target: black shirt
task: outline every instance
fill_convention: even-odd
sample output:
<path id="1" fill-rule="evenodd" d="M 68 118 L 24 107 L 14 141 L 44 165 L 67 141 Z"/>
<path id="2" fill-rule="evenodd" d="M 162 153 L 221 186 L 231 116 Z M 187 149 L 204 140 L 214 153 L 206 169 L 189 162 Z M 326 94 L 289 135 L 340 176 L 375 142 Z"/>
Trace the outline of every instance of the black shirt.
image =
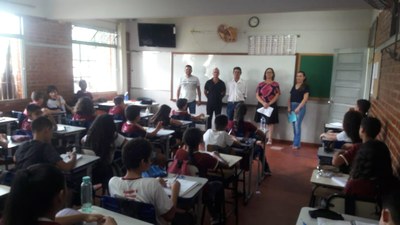
<path id="1" fill-rule="evenodd" d="M 304 95 L 305 93 L 309 93 L 310 92 L 309 87 L 308 85 L 304 85 L 304 87 L 301 87 L 298 89 L 295 88 L 295 85 L 294 85 L 291 90 L 290 93 L 290 102 L 294 102 L 301 103 L 302 99 L 303 101 Z"/>
<path id="2" fill-rule="evenodd" d="M 62 159 L 57 151 L 50 144 L 41 142 L 36 140 L 32 140 L 21 145 L 17 150 L 15 154 L 16 164 L 16 169 L 25 169 L 30 166 L 34 164 L 42 163 L 46 163 L 55 164 Z"/>
<path id="3" fill-rule="evenodd" d="M 205 94 L 208 100 L 207 102 L 213 104 L 220 104 L 222 103 L 222 99 L 225 95 L 226 89 L 225 83 L 221 80 L 219 79 L 217 83 L 214 83 L 212 78 L 206 82 L 204 87 L 205 91 L 204 95 Z"/>

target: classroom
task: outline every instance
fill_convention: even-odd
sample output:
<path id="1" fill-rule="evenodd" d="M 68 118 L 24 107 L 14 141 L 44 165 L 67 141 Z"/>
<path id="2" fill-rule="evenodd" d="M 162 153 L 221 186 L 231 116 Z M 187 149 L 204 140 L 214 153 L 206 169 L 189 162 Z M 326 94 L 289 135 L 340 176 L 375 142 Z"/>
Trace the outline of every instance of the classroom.
<path id="1" fill-rule="evenodd" d="M 30 92 L 39 90 L 45 92 L 48 85 L 55 85 L 67 102 L 72 102 L 81 79 L 86 80 L 94 99 L 110 101 L 116 96 L 128 93 L 128 99 L 148 98 L 176 109 L 177 82 L 185 73 L 185 65 L 192 63 L 194 75 L 200 78 L 200 86 L 203 93 L 205 82 L 212 77 L 212 70 L 218 66 L 220 70 L 220 76 L 226 83 L 233 78 L 233 67 L 240 66 L 243 72 L 242 77 L 249 83 L 246 120 L 253 121 L 257 103 L 255 88 L 262 81 L 264 70 L 269 67 L 275 68 L 275 79 L 281 86 L 281 95 L 278 101 L 280 123 L 276 125 L 272 138 L 282 146 L 289 146 L 293 138 L 293 127 L 287 120 L 287 101 L 298 70 L 321 68 L 322 72 L 310 75 L 311 95 L 307 103 L 307 112 L 303 122 L 301 143 L 314 151 L 312 156 L 315 160 L 316 150 L 321 144 L 320 134 L 324 131 L 324 124 L 341 121 L 345 112 L 354 105 L 353 99 L 368 99 L 371 103 L 369 114 L 382 122 L 382 130 L 377 138 L 387 145 L 391 153 L 393 170 L 396 176 L 400 176 L 400 110 L 396 105 L 400 104 L 399 60 L 400 42 L 397 37 L 399 12 L 395 16 L 391 7 L 383 9 L 376 6 L 383 2 L 395 2 L 399 6 L 398 0 L 374 0 L 300 1 L 285 0 L 279 1 L 236 0 L 230 1 L 156 1 L 141 1 L 125 0 L 117 3 L 111 0 L 85 1 L 8 0 L 0 2 L 0 18 L 12 18 L 19 28 L 12 28 L 5 22 L 0 22 L 0 71 L 7 70 L 7 54 L 11 52 L 12 68 L 15 77 L 14 92 L 11 97 L 5 90 L 8 85 L 2 72 L 2 88 L 0 102 L 0 112 L 8 115 L 12 110 L 23 111 L 30 101 Z M 139 24 L 174 24 L 175 47 L 151 47 L 140 45 Z M 251 40 L 255 37 L 283 37 L 293 37 L 294 43 L 290 52 L 268 53 L 252 49 Z M 346 54 L 362 55 L 360 59 L 360 77 L 350 85 L 340 86 L 342 76 L 346 76 L 339 64 Z M 236 28 L 234 41 L 224 41 L 217 32 L 220 25 Z M 202 105 L 197 106 L 196 114 L 206 113 L 206 97 L 202 94 Z M 329 57 L 328 69 L 319 64 L 324 57 Z M 214 59 L 206 67 L 203 63 L 209 58 Z M 221 112 L 226 113 L 226 97 Z"/>

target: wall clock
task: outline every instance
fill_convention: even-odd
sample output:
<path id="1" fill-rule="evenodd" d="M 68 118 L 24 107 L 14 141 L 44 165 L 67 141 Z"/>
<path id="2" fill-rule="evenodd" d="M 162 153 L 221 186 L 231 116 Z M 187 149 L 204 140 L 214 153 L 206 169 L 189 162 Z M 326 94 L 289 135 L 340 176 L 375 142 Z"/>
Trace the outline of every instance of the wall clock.
<path id="1" fill-rule="evenodd" d="M 260 21 L 259 22 L 259 18 L 257 16 L 254 16 L 250 17 L 248 21 L 248 25 L 253 28 L 258 26 Z"/>

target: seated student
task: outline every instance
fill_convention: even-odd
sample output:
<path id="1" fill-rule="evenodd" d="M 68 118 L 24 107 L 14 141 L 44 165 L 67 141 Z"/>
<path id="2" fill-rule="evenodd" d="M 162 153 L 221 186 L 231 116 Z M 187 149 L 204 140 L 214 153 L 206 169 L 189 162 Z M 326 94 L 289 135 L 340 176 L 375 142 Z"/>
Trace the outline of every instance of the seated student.
<path id="1" fill-rule="evenodd" d="M 4 225 L 20 225 L 24 224 L 37 225 L 60 225 L 75 224 L 81 222 L 95 222 L 100 225 L 115 225 L 117 224 L 113 218 L 104 216 L 97 214 L 87 214 L 79 213 L 70 216 L 56 217 L 56 212 L 64 207 L 67 192 L 64 174 L 60 170 L 53 166 L 48 164 L 37 164 L 16 172 L 12 186 L 11 186 L 1 224 Z"/>
<path id="2" fill-rule="evenodd" d="M 200 177 L 207 177 L 207 170 L 214 170 L 219 167 L 227 168 L 228 165 L 226 161 L 220 156 L 218 152 L 212 152 L 211 154 L 199 151 L 199 146 L 203 141 L 203 134 L 201 130 L 197 128 L 188 128 L 185 132 L 183 136 L 183 141 L 188 148 L 186 149 L 180 149 L 176 152 L 175 159 L 182 160 L 187 160 L 198 168 Z M 220 220 L 222 205 L 224 202 L 224 190 L 222 182 L 218 180 L 209 181 L 207 183 L 203 193 L 203 200 L 205 203 L 211 216 L 211 224 L 219 224 Z"/>
<path id="3" fill-rule="evenodd" d="M 170 115 L 171 111 L 171 107 L 168 106 L 168 105 L 162 104 L 164 105 L 161 105 L 158 111 L 151 117 L 149 122 L 154 125 L 157 124 L 159 123 L 157 122 L 162 122 L 162 123 L 165 129 L 166 128 L 173 126 L 181 126 L 182 124 L 179 120 L 171 118 Z"/>
<path id="4" fill-rule="evenodd" d="M 380 121 L 376 118 L 372 117 L 366 117 L 361 120 L 361 123 L 359 131 L 359 135 L 362 139 L 362 143 L 366 143 L 367 141 L 374 140 L 378 134 L 379 134 L 381 129 L 381 125 Z M 340 166 L 344 165 L 349 166 L 351 165 L 361 145 L 361 143 L 355 143 L 348 149 L 335 152 L 335 153 L 332 160 L 332 165 L 336 166 Z"/>
<path id="5" fill-rule="evenodd" d="M 108 180 L 113 176 L 112 162 L 114 158 L 114 154 L 117 148 L 121 148 L 126 142 L 126 138 L 117 132 L 112 116 L 104 114 L 96 117 L 96 118 L 91 125 L 87 133 L 87 135 L 82 138 L 83 144 L 83 148 L 93 150 L 96 155 L 100 157 L 100 160 L 96 164 L 93 170 L 92 176 L 93 183 L 101 183 L 107 187 Z"/>
<path id="6" fill-rule="evenodd" d="M 80 98 L 74 108 L 74 113 L 72 119 L 72 121 L 80 121 L 86 124 L 84 126 L 88 128 L 92 122 L 93 122 L 96 116 L 95 113 L 95 111 L 92 100 L 86 97 L 81 97 L 83 98 Z"/>
<path id="7" fill-rule="evenodd" d="M 44 100 L 44 94 L 42 92 L 34 91 L 31 94 L 31 99 L 32 101 L 28 104 L 34 104 L 39 106 L 45 115 L 49 113 L 51 113 L 49 109 L 45 108 L 43 108 Z M 27 113 L 26 107 L 23 113 L 24 115 L 28 116 L 28 111 Z"/>
<path id="8" fill-rule="evenodd" d="M 73 110 L 73 108 L 68 105 L 62 96 L 58 94 L 58 92 L 57 88 L 53 85 L 49 85 L 47 88 L 47 93 L 49 98 L 47 102 L 47 108 L 51 110 L 53 110 L 53 112 L 66 112 L 67 109 L 72 112 Z"/>
<path id="9" fill-rule="evenodd" d="M 169 221 L 179 220 L 177 217 L 179 213 L 177 213 L 177 203 L 180 187 L 179 180 L 171 184 L 171 195 L 170 199 L 162 187 L 166 187 L 166 183 L 163 179 L 155 178 L 143 178 L 142 173 L 150 168 L 151 163 L 150 160 L 152 151 L 152 147 L 150 143 L 144 139 L 140 138 L 128 142 L 123 148 L 122 159 L 127 171 L 124 177 L 112 177 L 109 182 L 109 191 L 111 196 L 117 196 L 124 197 L 138 201 L 151 204 L 155 207 L 157 224 L 168 224 Z M 189 222 L 180 221 L 180 224 L 189 224 Z"/>
<path id="10" fill-rule="evenodd" d="M 41 163 L 48 163 L 56 165 L 60 169 L 64 171 L 68 171 L 74 168 L 76 161 L 76 154 L 73 152 L 69 153 L 70 159 L 68 162 L 64 162 L 55 148 L 51 145 L 51 141 L 53 132 L 53 123 L 47 118 L 42 116 L 33 120 L 32 124 L 33 140 L 26 142 L 19 146 L 14 156 L 15 166 L 16 169 L 24 169 L 34 164 Z"/>
<path id="11" fill-rule="evenodd" d="M 43 115 L 43 113 L 41 110 L 40 106 L 39 106 L 35 104 L 29 104 L 26 108 L 27 116 L 22 122 L 20 128 L 22 131 L 23 132 L 19 131 L 16 133 L 21 134 L 22 134 L 30 136 L 31 138 L 33 137 L 31 124 L 32 126 L 32 121 L 39 117 Z"/>
<path id="12" fill-rule="evenodd" d="M 84 80 L 80 80 L 79 83 L 80 90 L 75 94 L 75 102 L 77 102 L 80 98 L 85 97 L 90 98 L 88 99 L 93 100 L 93 97 L 91 93 L 86 90 L 87 88 L 87 82 Z"/>
<path id="13" fill-rule="evenodd" d="M 124 102 L 124 97 L 120 95 L 115 97 L 114 98 L 114 102 L 115 106 L 114 106 L 109 110 L 108 114 L 113 116 L 114 120 L 121 120 L 125 121 L 124 111 L 126 106 Z"/>
<path id="14" fill-rule="evenodd" d="M 380 218 L 379 225 L 400 225 L 400 193 L 399 189 L 395 190 L 394 190 L 389 193 L 385 194 L 382 199 L 382 209 Z"/>
<path id="15" fill-rule="evenodd" d="M 188 110 L 188 103 L 187 99 L 183 98 L 181 98 L 177 100 L 176 104 L 178 108 L 178 110 L 172 110 L 171 117 L 172 118 L 177 120 L 194 121 L 200 121 L 203 116 L 204 118 L 204 114 L 200 114 L 196 116 L 192 116 L 192 115 L 188 113 L 187 108 Z"/>
<path id="16" fill-rule="evenodd" d="M 228 118 L 226 115 L 220 114 L 215 117 L 215 130 L 211 129 L 209 129 L 204 133 L 203 137 L 205 145 L 206 151 L 208 145 L 216 145 L 222 148 L 233 146 L 233 145 L 240 146 L 240 142 L 233 136 L 230 135 L 225 131 L 228 123 Z"/>
<path id="17" fill-rule="evenodd" d="M 247 112 L 247 107 L 244 103 L 240 103 L 236 105 L 234 112 L 234 120 L 228 122 L 227 128 L 231 134 L 237 136 L 235 137 L 253 138 L 257 136 L 262 139 L 266 138 L 264 132 L 258 129 L 255 125 L 250 122 L 244 120 L 245 116 Z M 256 141 L 256 145 L 254 151 L 254 157 L 258 155 L 261 160 L 265 156 L 265 162 L 263 166 L 264 175 L 271 176 L 272 173 L 269 166 L 266 156 L 263 143 L 261 143 L 265 140 Z"/>
<path id="18" fill-rule="evenodd" d="M 125 136 L 134 138 L 139 137 L 154 137 L 162 127 L 162 122 L 158 122 L 155 130 L 149 133 L 138 123 L 140 120 L 140 114 L 141 108 L 138 106 L 132 105 L 130 105 L 126 107 L 125 112 L 125 116 L 127 120 L 122 126 L 121 129 L 121 133 Z"/>
<path id="19" fill-rule="evenodd" d="M 391 188 L 398 180 L 394 177 L 392 168 L 391 155 L 385 143 L 377 140 L 371 140 L 362 144 L 357 154 L 351 170 L 349 179 L 345 187 L 344 193 L 348 195 L 353 195 L 358 197 L 375 199 L 382 196 L 382 193 L 387 193 L 387 190 Z"/>
<path id="20" fill-rule="evenodd" d="M 321 138 L 325 139 L 323 140 L 332 141 L 348 142 L 352 142 L 352 141 L 349 136 L 344 127 L 349 125 L 345 125 L 345 121 L 343 119 L 343 131 L 338 133 L 335 133 L 331 131 L 329 131 L 320 135 L 320 139 Z M 368 111 L 370 107 L 370 103 L 368 100 L 362 99 L 358 99 L 357 102 L 356 107 L 349 110 L 350 111 L 355 111 L 360 113 L 362 118 L 363 117 L 367 116 Z M 348 145 L 344 145 L 344 148 L 349 147 L 351 147 Z M 351 123 L 351 121 L 347 121 L 347 123 Z"/>
<path id="21" fill-rule="evenodd" d="M 4 148 L 5 150 L 8 146 L 8 142 L 7 135 L 3 133 L 0 133 L 0 147 Z"/>

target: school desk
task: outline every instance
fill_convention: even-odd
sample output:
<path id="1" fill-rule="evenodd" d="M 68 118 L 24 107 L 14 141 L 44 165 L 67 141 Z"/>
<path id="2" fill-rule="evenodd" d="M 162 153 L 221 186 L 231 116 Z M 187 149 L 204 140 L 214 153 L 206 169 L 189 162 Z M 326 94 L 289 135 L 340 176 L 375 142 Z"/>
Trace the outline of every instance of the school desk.
<path id="1" fill-rule="evenodd" d="M 120 214 L 103 208 L 93 205 L 92 208 L 92 213 L 100 214 L 103 215 L 113 217 L 118 225 L 151 225 L 151 224 L 137 219 Z M 89 223 L 90 225 L 93 223 Z"/>
<path id="2" fill-rule="evenodd" d="M 316 208 L 306 207 L 302 207 L 299 214 L 296 224 L 297 225 L 318 225 L 317 221 L 318 220 L 310 217 L 309 212 L 311 210 L 316 210 Z M 343 217 L 345 221 L 356 221 L 365 222 L 365 223 L 378 225 L 379 221 L 374 220 L 360 217 L 350 215 L 342 214 Z"/>
<path id="3" fill-rule="evenodd" d="M 0 117 L 0 126 L 4 126 L 5 124 L 7 131 L 7 135 L 11 135 L 11 125 L 14 123 L 18 123 L 18 119 L 17 118 L 9 117 Z"/>
<path id="4" fill-rule="evenodd" d="M 86 128 L 82 127 L 67 125 L 61 124 L 57 124 L 57 130 L 55 131 L 53 136 L 56 138 L 58 138 L 59 146 L 62 146 L 62 141 L 65 137 L 70 136 L 74 136 L 75 140 L 75 146 L 78 150 L 79 152 L 80 148 L 80 133 L 86 130 Z"/>
<path id="5" fill-rule="evenodd" d="M 310 179 L 310 181 L 313 186 L 310 199 L 309 206 L 311 207 L 315 206 L 315 202 L 316 198 L 315 193 L 316 190 L 321 187 L 330 188 L 338 190 L 338 192 L 341 192 L 344 188 L 346 183 L 349 178 L 349 175 L 347 174 L 340 173 L 328 171 L 327 170 L 323 171 L 322 170 L 314 169 Z"/>

